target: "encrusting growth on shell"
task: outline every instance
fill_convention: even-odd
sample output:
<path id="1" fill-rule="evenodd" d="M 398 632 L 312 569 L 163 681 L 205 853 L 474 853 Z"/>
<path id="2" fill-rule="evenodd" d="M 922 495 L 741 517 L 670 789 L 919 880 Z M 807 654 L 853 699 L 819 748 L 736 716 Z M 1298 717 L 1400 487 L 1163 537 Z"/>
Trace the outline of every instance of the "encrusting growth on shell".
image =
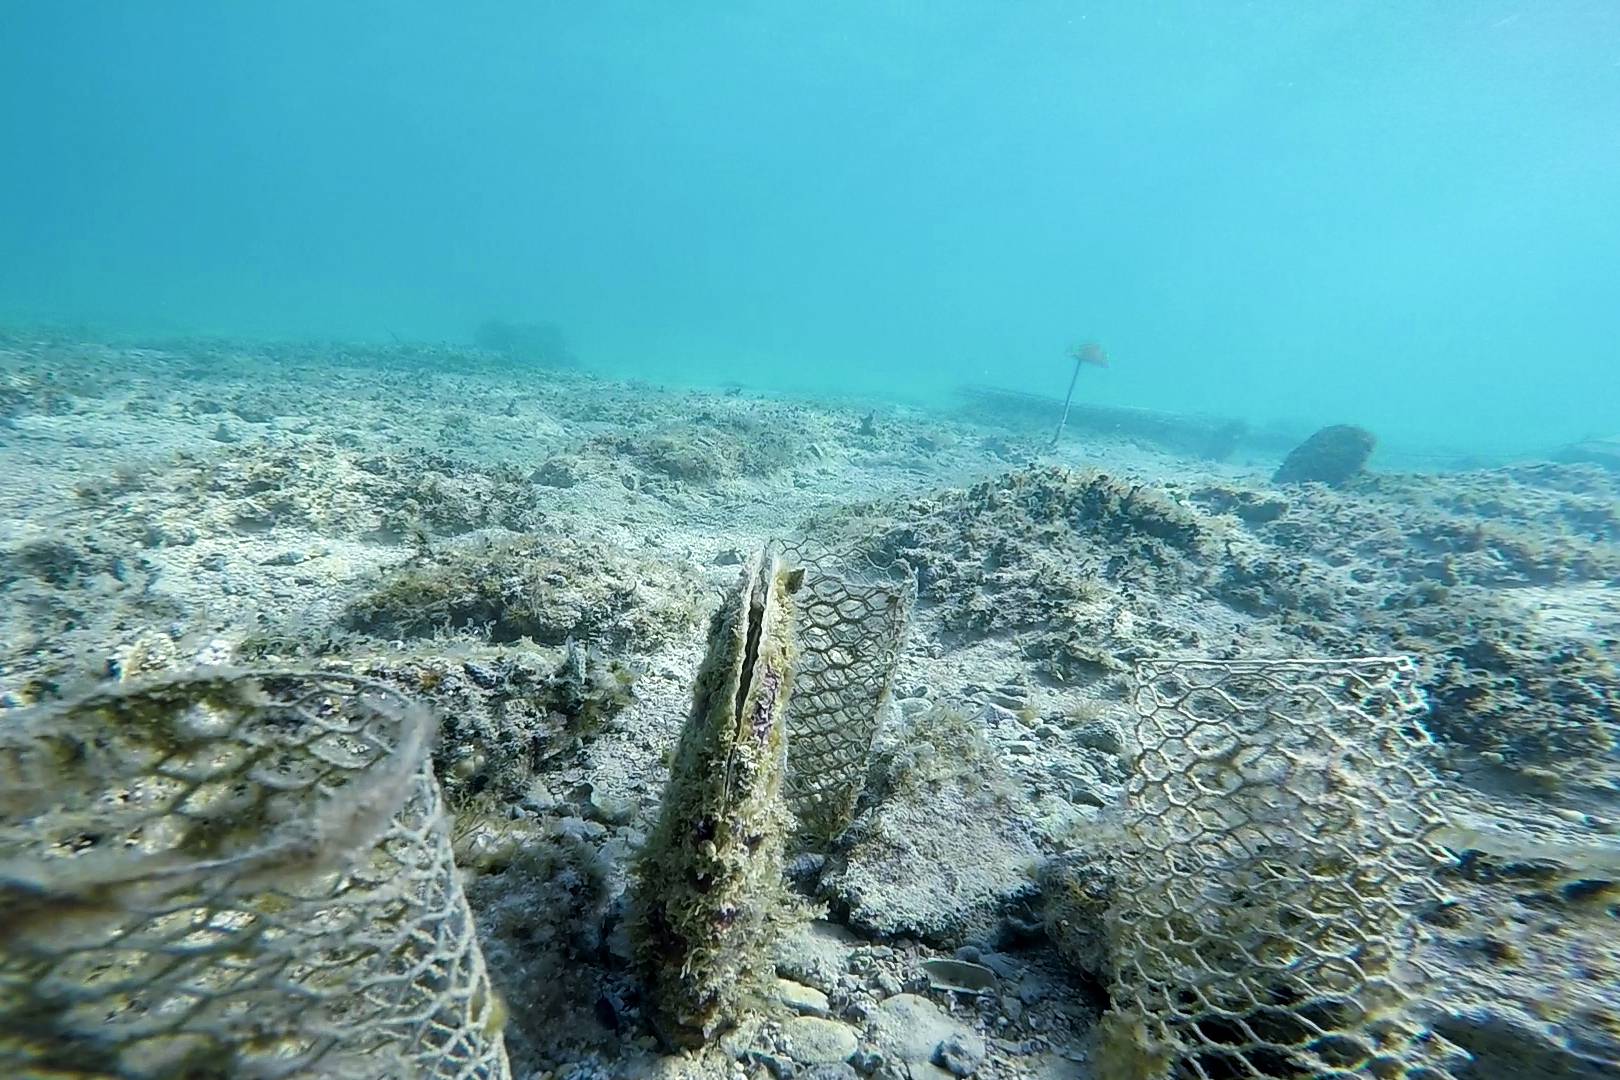
<path id="1" fill-rule="evenodd" d="M 676 1046 L 700 1046 L 733 1020 L 760 980 L 773 973 L 769 952 L 773 923 L 783 908 L 782 855 L 789 819 L 781 794 L 787 755 L 784 718 L 792 677 L 793 596 L 803 582 L 803 570 L 788 567 L 777 557 L 765 553 L 751 560 L 712 624 L 707 655 L 697 678 L 692 711 L 682 732 L 658 822 L 637 867 L 632 933 L 654 1027 L 665 1041 Z"/>

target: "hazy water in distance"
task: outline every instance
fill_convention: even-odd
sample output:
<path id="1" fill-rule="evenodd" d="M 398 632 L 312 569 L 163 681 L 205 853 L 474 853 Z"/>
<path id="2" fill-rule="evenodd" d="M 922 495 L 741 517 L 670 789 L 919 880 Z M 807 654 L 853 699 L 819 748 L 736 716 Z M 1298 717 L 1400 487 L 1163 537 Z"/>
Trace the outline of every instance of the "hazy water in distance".
<path id="1" fill-rule="evenodd" d="M 1113 404 L 1226 413 L 1258 422 L 1357 422 L 1395 443 L 1526 451 L 1620 429 L 1620 10 L 1611 0 L 1354 3 L 819 3 L 258 2 L 0 0 L 0 320 L 85 322 L 112 330 L 467 341 L 484 318 L 556 321 L 590 367 L 655 379 L 940 397 L 964 381 L 1062 394 L 1071 341 L 1104 342 L 1114 366 L 1083 373 L 1081 396 Z"/>

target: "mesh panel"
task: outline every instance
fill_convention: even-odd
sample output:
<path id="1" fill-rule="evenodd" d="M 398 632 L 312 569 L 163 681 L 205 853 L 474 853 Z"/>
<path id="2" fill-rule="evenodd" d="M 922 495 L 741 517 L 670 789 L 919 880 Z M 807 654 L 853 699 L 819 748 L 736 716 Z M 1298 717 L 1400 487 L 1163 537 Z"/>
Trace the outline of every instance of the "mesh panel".
<path id="1" fill-rule="evenodd" d="M 0 1075 L 89 1075 L 127 1078 L 417 1077 L 492 1080 L 508 1077 L 499 1017 L 452 858 L 438 789 L 426 754 L 431 728 L 426 712 L 381 684 L 337 674 L 253 674 L 204 669 L 179 677 L 97 690 L 77 700 L 0 718 Z"/>
<path id="2" fill-rule="evenodd" d="M 806 569 L 804 584 L 796 597 L 797 656 L 793 692 L 787 714 L 789 755 L 787 797 L 803 834 L 825 841 L 847 827 L 864 782 L 870 750 L 903 643 L 916 590 L 915 576 L 902 564 L 882 569 L 859 559 L 843 560 L 790 547 L 783 556 Z"/>
<path id="3" fill-rule="evenodd" d="M 1444 1076 L 1445 1048 L 1402 1014 L 1421 975 L 1410 961 L 1416 910 L 1437 895 L 1432 876 L 1446 856 L 1430 839 L 1442 821 L 1431 780 L 1417 759 L 1428 744 L 1409 660 L 1377 658 L 1332 662 L 1149 661 L 1138 665 L 1136 763 L 1129 785 L 1116 905 L 1106 919 L 1114 961 L 1113 1004 L 1105 1034 L 1117 1076 L 1250 1077 Z"/>

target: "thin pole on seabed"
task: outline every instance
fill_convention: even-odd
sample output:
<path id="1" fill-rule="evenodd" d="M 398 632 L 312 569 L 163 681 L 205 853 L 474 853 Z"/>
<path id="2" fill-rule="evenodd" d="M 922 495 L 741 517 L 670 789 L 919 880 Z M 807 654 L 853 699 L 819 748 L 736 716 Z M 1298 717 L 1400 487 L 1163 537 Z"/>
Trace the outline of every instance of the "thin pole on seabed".
<path id="1" fill-rule="evenodd" d="M 1065 428 L 1069 414 L 1073 395 L 1083 361 L 1081 357 L 1077 354 L 1075 358 L 1075 367 L 1065 399 L 1062 416 L 1050 448 L 1055 449 L 1058 445 Z"/>

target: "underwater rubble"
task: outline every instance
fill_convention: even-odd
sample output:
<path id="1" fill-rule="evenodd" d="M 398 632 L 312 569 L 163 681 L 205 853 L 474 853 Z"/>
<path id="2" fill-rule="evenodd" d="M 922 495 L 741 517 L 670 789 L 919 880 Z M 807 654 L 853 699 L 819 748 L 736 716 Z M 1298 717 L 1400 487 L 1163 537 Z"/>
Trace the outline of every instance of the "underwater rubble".
<path id="1" fill-rule="evenodd" d="M 998 418 L 618 383 L 576 369 L 514 372 L 483 355 L 427 346 L 266 346 L 224 341 L 130 347 L 13 335 L 0 343 L 0 716 L 112 681 L 135 683 L 201 663 L 317 667 L 386 685 L 432 707 L 441 732 L 430 756 L 451 817 L 449 834 L 519 1077 L 1077 1078 L 1099 1076 L 1098 1020 L 1109 1004 L 1108 910 L 1121 901 L 1107 851 L 1133 763 L 1135 665 L 1172 656 L 1240 659 L 1411 655 L 1456 858 L 1435 882 L 1446 898 L 1423 913 L 1421 961 L 1439 974 L 1424 1022 L 1476 1058 L 1455 1076 L 1611 1076 L 1620 1061 L 1619 867 L 1620 481 L 1598 464 L 1539 462 L 1439 475 L 1362 471 L 1346 486 L 1271 481 L 1290 444 L 1269 445 L 1264 469 L 1171 457 L 1080 424 L 1056 456 Z M 846 830 L 781 852 L 783 906 L 733 1024 L 676 1055 L 661 1045 L 634 911 L 637 871 L 651 856 L 714 618 L 752 553 L 787 534 L 915 572 L 917 595 Z"/>

